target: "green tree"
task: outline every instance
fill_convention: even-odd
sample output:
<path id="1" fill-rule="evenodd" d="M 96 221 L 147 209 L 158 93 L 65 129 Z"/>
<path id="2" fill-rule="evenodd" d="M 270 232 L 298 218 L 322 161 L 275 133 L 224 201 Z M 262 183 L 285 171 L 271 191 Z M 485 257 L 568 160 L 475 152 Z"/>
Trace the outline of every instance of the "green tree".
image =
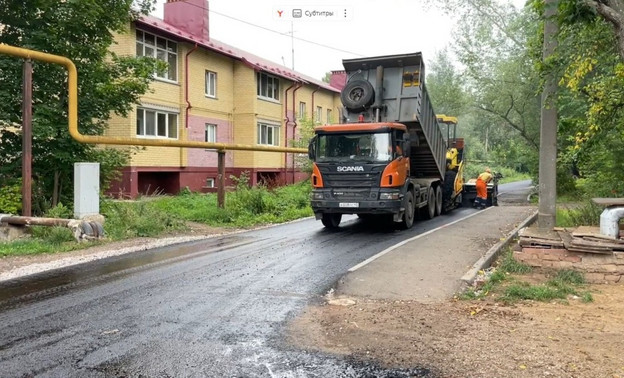
<path id="1" fill-rule="evenodd" d="M 624 147 L 621 142 L 624 128 L 624 67 L 622 55 L 621 38 L 618 33 L 619 26 L 614 24 L 618 11 L 614 8 L 608 17 L 585 2 L 560 1 L 560 16 L 559 47 L 555 59 L 542 69 L 556 71 L 560 78 L 560 118 L 559 131 L 564 138 L 561 142 L 560 163 L 576 176 L 581 178 L 578 182 L 589 196 L 624 196 L 624 185 L 621 180 L 624 164 L 619 157 L 624 153 Z M 615 2 L 607 1 L 597 7 L 601 9 L 613 6 Z M 537 13 L 541 12 L 542 3 L 536 2 L 532 4 Z"/>
<path id="2" fill-rule="evenodd" d="M 426 78 L 427 88 L 437 114 L 445 114 L 449 116 L 458 116 L 465 112 L 468 101 L 468 97 L 465 88 L 465 83 L 462 76 L 454 66 L 451 58 L 447 49 L 443 49 L 436 54 L 429 66 L 429 73 Z"/>
<path id="3" fill-rule="evenodd" d="M 114 34 L 126 32 L 131 21 L 151 10 L 155 0 L 78 0 L 68 1 L 46 0 L 19 1 L 15 0 L 0 0 L 0 43 L 36 50 L 67 57 L 75 63 L 78 71 L 79 129 L 81 133 L 95 135 L 104 131 L 112 114 L 127 115 L 142 94 L 148 90 L 153 73 L 163 67 L 152 59 L 117 56 L 109 51 L 114 41 Z M 93 146 L 78 143 L 71 138 L 67 130 L 67 74 L 61 66 L 37 62 L 33 63 L 33 209 L 42 212 L 51 203 L 71 198 L 73 162 L 89 161 L 101 155 Z M 11 57 L 0 55 L 0 123 L 19 126 L 21 122 L 22 61 Z M 0 186 L 14 181 L 21 165 L 21 136 L 16 132 L 5 130 L 0 138 Z M 119 153 L 118 164 L 128 157 L 127 152 L 110 151 L 107 157 Z"/>
<path id="4" fill-rule="evenodd" d="M 332 77 L 332 73 L 330 70 L 328 73 L 327 71 L 322 79 L 322 81 L 326 83 L 330 83 L 331 75 Z"/>

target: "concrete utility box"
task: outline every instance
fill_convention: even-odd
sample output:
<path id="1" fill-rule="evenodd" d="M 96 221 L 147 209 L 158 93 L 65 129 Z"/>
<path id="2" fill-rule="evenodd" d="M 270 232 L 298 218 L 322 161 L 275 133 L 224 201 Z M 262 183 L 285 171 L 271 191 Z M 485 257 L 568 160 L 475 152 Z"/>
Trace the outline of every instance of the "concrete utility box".
<path id="1" fill-rule="evenodd" d="M 99 214 L 99 195 L 100 189 L 99 185 L 100 167 L 100 163 L 74 163 L 74 218 L 81 219 L 86 216 L 96 215 Z"/>

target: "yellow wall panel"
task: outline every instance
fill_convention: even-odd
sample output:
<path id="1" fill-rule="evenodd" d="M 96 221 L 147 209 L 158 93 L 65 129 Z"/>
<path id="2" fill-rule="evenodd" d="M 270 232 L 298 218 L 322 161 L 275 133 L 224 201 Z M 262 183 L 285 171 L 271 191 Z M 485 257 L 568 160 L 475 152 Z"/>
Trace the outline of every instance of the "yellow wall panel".
<path id="1" fill-rule="evenodd" d="M 186 140 L 185 113 L 187 106 L 185 94 L 185 55 L 190 52 L 188 59 L 188 99 L 191 105 L 190 114 L 210 118 L 231 122 L 232 144 L 257 145 L 257 123 L 261 121 L 280 125 L 280 145 L 284 146 L 285 126 L 284 121 L 286 108 L 290 112 L 299 112 L 299 101 L 305 102 L 307 107 L 306 116 L 310 119 L 319 105 L 322 109 L 321 123 L 327 123 L 327 109 L 332 109 L 333 121 L 337 122 L 341 105 L 338 93 L 319 88 L 314 95 L 314 108 L 311 101 L 312 92 L 319 87 L 313 84 L 307 84 L 297 90 L 293 110 L 292 88 L 284 98 L 284 91 L 294 82 L 280 77 L 280 100 L 275 102 L 257 98 L 256 70 L 242 62 L 201 47 L 194 50 L 194 44 L 178 41 L 177 82 L 170 82 L 156 79 L 150 86 L 150 91 L 141 97 L 141 104 L 147 108 L 151 107 L 178 112 L 179 140 Z M 178 167 L 188 164 L 188 149 L 155 147 L 150 147 L 133 156 L 131 164 L 141 166 L 163 166 Z M 234 168 L 265 168 L 272 169 L 284 167 L 284 153 L 278 153 L 243 151 L 232 151 Z M 105 135 L 120 137 L 136 137 L 136 111 L 132 111 L 127 118 L 114 115 L 109 122 L 109 128 Z M 133 25 L 127 33 L 120 33 L 115 35 L 117 43 L 110 50 L 120 55 L 135 55 L 135 29 Z M 217 73 L 215 99 L 205 95 L 206 70 Z M 292 139 L 292 127 L 288 131 L 288 138 Z"/>

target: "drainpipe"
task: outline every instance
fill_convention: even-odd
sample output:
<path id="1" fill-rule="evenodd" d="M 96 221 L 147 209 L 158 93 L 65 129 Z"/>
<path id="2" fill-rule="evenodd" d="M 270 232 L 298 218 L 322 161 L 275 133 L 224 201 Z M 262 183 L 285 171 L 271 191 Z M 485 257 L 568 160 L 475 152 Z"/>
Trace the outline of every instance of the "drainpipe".
<path id="1" fill-rule="evenodd" d="M 292 94 L 293 108 L 293 113 L 295 109 L 295 99 L 296 91 L 302 87 L 304 86 L 303 82 L 298 82 L 296 87 L 293 90 Z M 293 119 L 293 140 L 294 138 L 295 132 L 297 125 L 296 116 L 294 116 Z M 294 154 L 293 157 L 293 173 L 295 168 Z M 294 173 L 293 176 L 293 185 L 295 181 Z"/>
<path id="2" fill-rule="evenodd" d="M 189 129 L 189 112 L 192 107 L 190 102 L 188 92 L 189 94 L 189 72 L 188 67 L 189 55 L 193 52 L 198 49 L 198 45 L 196 42 L 194 48 L 187 52 L 185 56 L 185 100 L 187 105 L 185 111 L 185 129 Z M 180 147 L 180 165 L 183 166 L 184 156 L 184 149 Z M 188 139 L 188 134 L 187 137 Z"/>
<path id="3" fill-rule="evenodd" d="M 318 86 L 317 87 L 312 93 L 311 96 L 311 101 L 312 121 L 314 125 L 315 109 L 315 93 L 322 87 Z M 293 164 L 292 168 L 293 176 L 293 185 L 295 182 L 295 178 L 296 170 L 295 166 L 294 155 L 293 156 Z M 293 128 L 293 139 L 296 138 L 296 129 L 297 125 L 296 122 Z"/>
<path id="4" fill-rule="evenodd" d="M 189 128 L 188 119 L 189 121 L 189 112 L 192 107 L 192 106 L 189 100 L 189 80 L 188 65 L 189 55 L 199 48 L 197 43 L 195 43 L 195 47 L 185 54 L 185 100 L 187 104 L 187 106 L 185 110 L 185 128 Z"/>
<path id="5" fill-rule="evenodd" d="M 287 107 L 288 101 L 288 92 L 296 83 L 294 80 L 293 82 L 284 92 L 285 115 L 285 123 L 284 142 L 284 146 L 287 147 L 287 131 L 289 123 L 291 122 L 288 116 L 288 105 Z M 284 182 L 286 182 L 287 162 L 288 153 L 284 152 L 284 168 L 283 170 L 284 174 Z M 294 112 L 294 107 L 293 109 L 293 114 Z"/>

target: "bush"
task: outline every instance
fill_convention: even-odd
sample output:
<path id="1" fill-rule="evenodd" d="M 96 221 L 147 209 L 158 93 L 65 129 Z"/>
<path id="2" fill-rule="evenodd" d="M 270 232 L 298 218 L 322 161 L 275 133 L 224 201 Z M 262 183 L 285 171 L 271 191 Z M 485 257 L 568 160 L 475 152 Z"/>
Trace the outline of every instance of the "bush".
<path id="1" fill-rule="evenodd" d="M 22 205 L 21 184 L 17 183 L 0 187 L 0 213 L 6 213 L 15 215 L 20 213 L 22 209 Z"/>
<path id="2" fill-rule="evenodd" d="M 603 210 L 604 209 L 590 201 L 585 202 L 585 203 L 573 208 L 563 208 L 557 209 L 557 225 L 561 227 L 575 227 L 583 225 L 591 225 L 595 226 L 599 225 L 600 216 Z"/>
<path id="3" fill-rule="evenodd" d="M 73 212 L 71 208 L 66 207 L 61 203 L 58 204 L 58 205 L 46 211 L 45 216 L 51 218 L 58 218 L 69 219 L 73 218 Z"/>
<path id="4" fill-rule="evenodd" d="M 162 233 L 169 231 L 184 229 L 183 221 L 172 214 L 158 210 L 151 203 L 145 202 L 127 202 L 105 201 L 102 205 L 101 212 L 107 219 L 105 226 L 105 230 L 108 236 L 114 240 L 136 237 L 145 237 L 156 236 Z"/>

